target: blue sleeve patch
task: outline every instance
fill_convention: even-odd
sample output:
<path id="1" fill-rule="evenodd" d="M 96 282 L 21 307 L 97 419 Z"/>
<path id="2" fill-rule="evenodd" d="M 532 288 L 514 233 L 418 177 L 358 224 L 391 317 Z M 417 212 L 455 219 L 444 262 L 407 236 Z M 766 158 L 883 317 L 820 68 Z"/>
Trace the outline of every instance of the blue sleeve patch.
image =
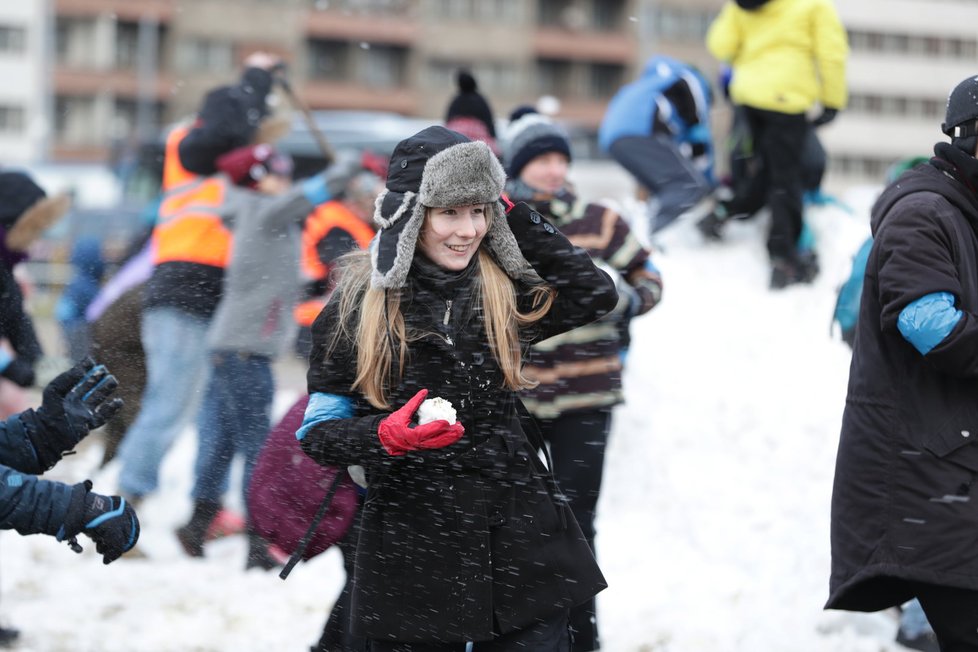
<path id="1" fill-rule="evenodd" d="M 296 433 L 297 440 L 302 441 L 308 433 L 310 429 L 323 422 L 336 419 L 348 418 L 353 417 L 352 400 L 346 397 L 332 394 L 318 392 L 311 394 L 305 411 L 302 424 Z"/>
<path id="2" fill-rule="evenodd" d="M 6 480 L 6 484 L 10 487 L 19 487 L 23 485 L 23 476 L 17 473 L 13 473 L 8 476 Z"/>
<path id="3" fill-rule="evenodd" d="M 954 296 L 947 292 L 927 294 L 906 306 L 900 313 L 897 324 L 899 330 L 903 337 L 917 349 L 924 356 L 948 336 L 964 313 L 954 307 Z"/>

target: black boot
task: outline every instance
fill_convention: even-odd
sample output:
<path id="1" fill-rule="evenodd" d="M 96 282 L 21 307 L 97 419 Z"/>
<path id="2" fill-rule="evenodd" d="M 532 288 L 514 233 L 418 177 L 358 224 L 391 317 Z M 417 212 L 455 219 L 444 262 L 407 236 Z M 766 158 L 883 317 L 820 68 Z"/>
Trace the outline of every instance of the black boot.
<path id="1" fill-rule="evenodd" d="M 270 570 L 281 565 L 270 552 L 268 544 L 261 536 L 249 529 L 248 538 L 248 551 L 246 563 L 246 571 L 255 568 L 259 568 L 263 570 Z"/>
<path id="2" fill-rule="evenodd" d="M 203 546 L 207 530 L 221 508 L 220 502 L 204 501 L 195 501 L 194 510 L 189 522 L 176 531 L 176 535 L 186 553 L 192 557 L 204 557 Z"/>
<path id="3" fill-rule="evenodd" d="M 19 630 L 5 627 L 0 627 L 0 647 L 10 647 L 16 644 L 20 634 Z"/>

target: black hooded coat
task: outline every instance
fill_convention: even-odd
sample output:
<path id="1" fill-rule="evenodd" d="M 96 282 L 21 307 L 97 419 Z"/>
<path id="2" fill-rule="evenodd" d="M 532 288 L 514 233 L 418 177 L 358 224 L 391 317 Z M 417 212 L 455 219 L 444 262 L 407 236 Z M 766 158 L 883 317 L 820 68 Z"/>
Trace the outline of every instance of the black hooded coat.
<path id="1" fill-rule="evenodd" d="M 875 612 L 904 602 L 914 596 L 904 579 L 978 591 L 978 407 L 978 194 L 978 161 L 950 145 L 937 144 L 938 157 L 905 173 L 885 190 L 872 209 L 874 244 L 867 264 L 836 466 L 831 522 L 832 568 L 827 608 Z M 899 313 L 911 302 L 938 291 L 951 293 L 963 314 L 951 332 L 924 356 L 902 336 L 897 327 Z"/>
<path id="2" fill-rule="evenodd" d="M 465 430 L 463 438 L 448 447 L 393 457 L 382 448 L 377 436 L 378 423 L 390 414 L 372 407 L 352 389 L 357 360 L 356 343 L 345 341 L 330 351 L 327 346 L 338 328 L 338 298 L 331 300 L 314 324 L 308 391 L 346 397 L 353 403 L 353 417 L 328 420 L 313 427 L 302 440 L 302 449 L 320 464 L 365 466 L 370 484 L 363 508 L 357 546 L 352 607 L 352 631 L 367 638 L 403 641 L 480 641 L 521 629 L 590 598 L 607 585 L 570 510 L 527 436 L 534 426 L 513 391 L 503 388 L 502 373 L 489 348 L 481 308 L 474 291 L 477 261 L 462 273 L 441 272 L 416 254 L 401 303 L 409 335 L 427 333 L 412 341 L 403 378 L 392 378 L 387 401 L 397 409 L 423 388 L 452 403 Z M 618 296 L 609 277 L 594 266 L 586 252 L 574 246 L 539 214 L 520 203 L 507 218 L 525 259 L 558 292 L 549 314 L 521 333 L 527 345 L 595 320 L 614 308 Z M 527 288 L 516 285 L 520 310 L 529 310 Z"/>

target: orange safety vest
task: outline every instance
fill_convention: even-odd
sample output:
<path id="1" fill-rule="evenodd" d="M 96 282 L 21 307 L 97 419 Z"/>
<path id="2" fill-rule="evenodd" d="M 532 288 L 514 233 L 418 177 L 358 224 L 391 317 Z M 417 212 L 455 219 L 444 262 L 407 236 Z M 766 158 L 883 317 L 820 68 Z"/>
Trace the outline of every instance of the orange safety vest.
<path id="1" fill-rule="evenodd" d="M 159 219 L 153 233 L 154 249 L 154 265 L 166 262 L 189 262 L 224 268 L 230 259 L 232 237 L 230 230 L 225 227 L 218 213 L 225 196 L 224 182 L 216 177 L 205 177 L 186 170 L 180 162 L 178 149 L 180 143 L 190 131 L 189 124 L 175 127 L 168 135 L 165 148 L 162 187 L 164 195 L 159 211 Z"/>
<path id="2" fill-rule="evenodd" d="M 317 245 L 332 229 L 339 228 L 350 234 L 360 248 L 366 248 L 376 232 L 372 226 L 360 219 L 338 200 L 332 200 L 318 206 L 306 219 L 302 236 L 301 266 L 304 277 L 310 281 L 326 280 L 330 268 L 319 259 Z M 294 310 L 294 319 L 301 326 L 310 326 L 321 311 L 325 303 L 325 298 L 317 297 L 299 303 Z"/>

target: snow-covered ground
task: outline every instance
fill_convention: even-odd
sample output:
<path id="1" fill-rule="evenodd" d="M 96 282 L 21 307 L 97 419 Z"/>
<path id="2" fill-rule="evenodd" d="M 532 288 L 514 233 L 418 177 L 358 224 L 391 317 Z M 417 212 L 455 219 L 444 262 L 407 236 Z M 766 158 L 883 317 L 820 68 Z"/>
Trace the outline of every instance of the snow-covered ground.
<path id="1" fill-rule="evenodd" d="M 662 236 L 656 260 L 666 279 L 664 301 L 654 312 L 635 321 L 626 383 L 628 402 L 617 410 L 607 461 L 606 483 L 600 505 L 598 555 L 611 587 L 598 597 L 605 652 L 895 652 L 893 613 L 862 615 L 823 611 L 829 571 L 828 518 L 834 459 L 849 363 L 849 349 L 828 331 L 837 287 L 848 274 L 851 256 L 868 233 L 867 213 L 872 190 L 846 195 L 854 214 L 834 208 L 813 209 L 808 217 L 817 237 L 823 272 L 814 284 L 771 293 L 762 233 L 766 222 L 733 224 L 724 243 L 704 245 L 687 223 Z M 336 549 L 296 568 L 285 583 L 274 572 L 244 571 L 245 542 L 234 536 L 208 545 L 206 559 L 190 560 L 181 553 L 172 531 L 188 517 L 194 431 L 189 428 L 164 463 L 162 489 L 141 507 L 143 559 L 123 559 L 106 568 L 89 545 L 80 557 L 48 537 L 3 534 L 0 546 L 0 622 L 23 630 L 18 650 L 46 652 L 303 651 L 315 641 L 343 578 Z M 101 446 L 95 439 L 49 475 L 72 482 L 91 476 L 98 490 L 113 491 L 117 469 L 96 470 Z M 304 385 L 298 364 L 283 363 L 276 409 L 283 412 Z"/>

